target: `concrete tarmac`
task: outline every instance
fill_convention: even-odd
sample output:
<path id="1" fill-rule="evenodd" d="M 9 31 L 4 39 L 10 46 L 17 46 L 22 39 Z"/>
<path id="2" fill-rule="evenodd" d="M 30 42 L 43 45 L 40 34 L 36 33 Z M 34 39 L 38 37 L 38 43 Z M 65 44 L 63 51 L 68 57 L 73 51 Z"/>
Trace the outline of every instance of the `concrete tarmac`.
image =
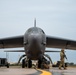
<path id="1" fill-rule="evenodd" d="M 76 75 L 76 68 L 70 67 L 67 68 L 67 70 L 60 70 L 57 68 L 52 68 L 48 70 L 47 68 L 47 70 L 35 69 L 30 69 L 26 68 L 22 69 L 21 67 L 17 67 L 13 68 L 12 67 L 8 68 L 4 67 L 1 67 L 0 70 L 0 75 Z"/>

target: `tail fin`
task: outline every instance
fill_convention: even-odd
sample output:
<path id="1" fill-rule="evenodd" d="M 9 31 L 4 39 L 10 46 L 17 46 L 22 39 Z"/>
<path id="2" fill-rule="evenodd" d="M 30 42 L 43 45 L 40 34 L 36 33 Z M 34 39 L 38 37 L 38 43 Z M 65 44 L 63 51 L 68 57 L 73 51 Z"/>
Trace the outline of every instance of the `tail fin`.
<path id="1" fill-rule="evenodd" d="M 34 23 L 34 27 L 36 27 L 36 19 L 35 17 Z"/>

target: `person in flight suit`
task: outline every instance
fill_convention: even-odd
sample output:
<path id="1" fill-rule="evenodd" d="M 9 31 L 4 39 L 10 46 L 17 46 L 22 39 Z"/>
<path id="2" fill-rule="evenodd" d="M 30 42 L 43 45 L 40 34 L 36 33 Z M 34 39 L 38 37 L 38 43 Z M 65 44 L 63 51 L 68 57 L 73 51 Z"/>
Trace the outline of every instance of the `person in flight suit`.
<path id="1" fill-rule="evenodd" d="M 62 49 L 60 53 L 60 62 L 59 69 L 61 69 L 62 65 L 64 69 L 66 69 L 65 64 L 65 57 L 67 59 L 66 55 L 65 54 L 64 49 Z"/>

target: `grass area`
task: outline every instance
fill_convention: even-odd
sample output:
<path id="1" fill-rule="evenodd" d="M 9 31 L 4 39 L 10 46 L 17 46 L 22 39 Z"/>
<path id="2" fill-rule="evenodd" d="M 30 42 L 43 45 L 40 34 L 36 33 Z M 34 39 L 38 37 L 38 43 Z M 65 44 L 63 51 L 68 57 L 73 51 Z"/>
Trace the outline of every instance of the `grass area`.
<path id="1" fill-rule="evenodd" d="M 70 65 L 67 67 L 75 67 L 76 69 L 76 65 Z"/>

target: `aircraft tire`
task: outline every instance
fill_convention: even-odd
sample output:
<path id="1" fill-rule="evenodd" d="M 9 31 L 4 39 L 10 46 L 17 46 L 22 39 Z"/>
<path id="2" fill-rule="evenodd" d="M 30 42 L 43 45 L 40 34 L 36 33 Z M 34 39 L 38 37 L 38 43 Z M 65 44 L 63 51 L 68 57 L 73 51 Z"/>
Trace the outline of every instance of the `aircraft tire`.
<path id="1" fill-rule="evenodd" d="M 38 68 L 42 68 L 42 60 L 39 59 L 38 62 Z"/>
<path id="2" fill-rule="evenodd" d="M 7 66 L 8 69 L 9 67 L 9 63 L 8 62 L 6 66 Z"/>
<path id="3" fill-rule="evenodd" d="M 32 61 L 30 60 L 28 60 L 28 68 L 31 68 L 32 66 Z"/>
<path id="4" fill-rule="evenodd" d="M 25 68 L 25 59 L 23 59 L 22 62 L 22 68 Z"/>

